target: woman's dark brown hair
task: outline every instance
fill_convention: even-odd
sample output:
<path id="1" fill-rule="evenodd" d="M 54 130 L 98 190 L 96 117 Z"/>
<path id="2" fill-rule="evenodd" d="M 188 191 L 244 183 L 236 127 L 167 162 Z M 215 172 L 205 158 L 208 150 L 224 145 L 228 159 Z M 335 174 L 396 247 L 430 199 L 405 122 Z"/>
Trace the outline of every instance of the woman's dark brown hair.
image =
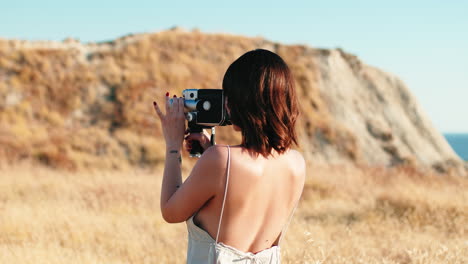
<path id="1" fill-rule="evenodd" d="M 268 157 L 274 148 L 280 154 L 288 150 L 293 143 L 298 144 L 295 124 L 299 113 L 293 78 L 289 68 L 280 56 L 267 50 L 257 49 L 244 54 L 231 64 L 224 75 L 223 88 L 227 101 L 227 106 L 230 111 L 231 122 L 240 127 L 242 135 L 242 145 L 255 153 Z"/>

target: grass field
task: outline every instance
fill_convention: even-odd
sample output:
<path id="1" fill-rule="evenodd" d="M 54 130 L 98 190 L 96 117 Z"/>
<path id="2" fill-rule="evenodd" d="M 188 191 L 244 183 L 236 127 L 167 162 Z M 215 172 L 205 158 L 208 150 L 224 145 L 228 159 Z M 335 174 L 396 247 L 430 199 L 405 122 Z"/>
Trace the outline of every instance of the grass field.
<path id="1" fill-rule="evenodd" d="M 441 176 L 419 173 L 410 169 L 388 170 L 375 168 L 323 167 L 308 167 L 309 173 L 302 199 L 282 246 L 283 263 L 468 263 L 468 179 L 451 176 Z M 0 263 L 181 263 L 185 263 L 186 237 L 185 224 L 168 224 L 163 221 L 159 209 L 159 199 L 161 171 L 130 170 L 125 172 L 64 172 L 24 164 L 17 166 L 1 166 L 0 171 Z"/>

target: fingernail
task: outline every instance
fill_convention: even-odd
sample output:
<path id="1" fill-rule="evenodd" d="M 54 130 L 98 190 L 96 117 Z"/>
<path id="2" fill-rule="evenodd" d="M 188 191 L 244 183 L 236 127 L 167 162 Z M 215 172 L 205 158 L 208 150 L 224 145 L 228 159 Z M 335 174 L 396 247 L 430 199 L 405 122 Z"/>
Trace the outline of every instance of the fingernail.
<path id="1" fill-rule="evenodd" d="M 166 96 L 169 96 L 169 92 L 168 93 L 167 91 Z"/>
<path id="2" fill-rule="evenodd" d="M 156 105 L 156 103 L 157 102 L 153 101 L 153 105 Z"/>
<path id="3" fill-rule="evenodd" d="M 178 96 L 174 95 L 172 96 L 175 98 Z"/>

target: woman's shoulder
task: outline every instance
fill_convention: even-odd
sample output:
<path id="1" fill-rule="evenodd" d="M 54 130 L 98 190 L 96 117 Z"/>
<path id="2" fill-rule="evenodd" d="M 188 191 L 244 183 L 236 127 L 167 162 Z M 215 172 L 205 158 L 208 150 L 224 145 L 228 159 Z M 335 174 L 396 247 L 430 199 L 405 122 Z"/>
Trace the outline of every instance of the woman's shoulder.
<path id="1" fill-rule="evenodd" d="M 228 145 L 215 145 L 208 148 L 202 155 L 201 160 L 224 167 L 226 166 L 226 162 L 228 158 Z M 288 160 L 288 161 L 298 174 L 304 173 L 305 171 L 306 164 L 305 160 L 303 156 L 300 152 L 296 150 L 291 149 L 279 156 L 282 156 Z M 231 153 L 235 150 L 237 146 L 231 146 Z"/>
<path id="2" fill-rule="evenodd" d="M 220 176 L 223 175 L 227 167 L 227 150 L 226 146 L 214 145 L 205 150 L 201 156 L 197 161 L 193 169 L 192 170 L 192 174 L 194 171 L 203 174 L 203 179 L 212 183 L 216 182 L 221 183 L 223 182 L 219 180 L 223 177 Z"/>
<path id="3" fill-rule="evenodd" d="M 227 145 L 212 145 L 214 146 L 210 146 L 208 149 L 207 148 L 203 154 L 204 155 L 214 158 L 213 157 L 227 156 Z"/>
<path id="4" fill-rule="evenodd" d="M 228 155 L 227 150 L 227 146 L 221 145 L 214 145 L 205 150 L 199 161 L 202 162 L 207 162 L 211 164 L 213 166 L 225 167 L 226 162 L 228 157 L 226 156 Z"/>
<path id="5" fill-rule="evenodd" d="M 296 165 L 298 165 L 298 168 L 301 169 L 305 170 L 306 163 L 303 154 L 296 150 L 291 149 L 293 150 L 290 150 L 292 156 L 294 161 L 295 161 Z"/>
<path id="6" fill-rule="evenodd" d="M 299 182 L 303 182 L 305 181 L 306 173 L 306 163 L 303 155 L 299 151 L 291 149 L 292 150 L 289 150 L 287 154 L 288 156 L 288 162 L 291 166 L 290 167 L 292 170 L 295 177 Z"/>

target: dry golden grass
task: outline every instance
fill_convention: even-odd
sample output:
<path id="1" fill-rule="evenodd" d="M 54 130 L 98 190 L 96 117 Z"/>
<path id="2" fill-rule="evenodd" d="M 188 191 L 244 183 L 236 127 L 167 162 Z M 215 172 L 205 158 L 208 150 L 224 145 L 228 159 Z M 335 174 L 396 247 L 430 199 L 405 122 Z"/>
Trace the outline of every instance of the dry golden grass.
<path id="1" fill-rule="evenodd" d="M 282 246 L 283 263 L 468 263 L 468 178 L 422 174 L 409 169 L 389 170 L 382 169 L 338 167 L 328 168 L 310 166 L 302 200 Z M 125 172 L 65 172 L 25 164 L 0 167 L 0 263 L 185 263 L 186 233 L 184 224 L 171 225 L 164 222 L 159 212 L 160 168 L 153 171 L 134 170 L 130 169 Z"/>

